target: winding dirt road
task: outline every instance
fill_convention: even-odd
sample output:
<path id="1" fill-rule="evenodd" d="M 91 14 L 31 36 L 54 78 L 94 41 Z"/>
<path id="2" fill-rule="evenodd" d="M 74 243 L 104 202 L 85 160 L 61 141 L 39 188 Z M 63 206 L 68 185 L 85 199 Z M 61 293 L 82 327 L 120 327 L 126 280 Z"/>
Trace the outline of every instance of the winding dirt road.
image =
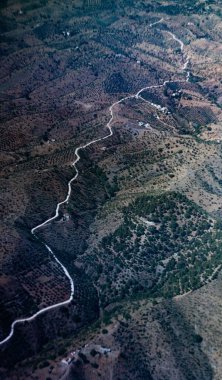
<path id="1" fill-rule="evenodd" d="M 78 178 L 79 172 L 77 166 L 78 161 L 79 163 L 80 157 L 79 152 L 84 149 L 96 143 L 107 139 L 113 135 L 112 125 L 114 121 L 115 112 L 114 111 L 117 106 L 127 100 L 135 98 L 147 102 L 152 106 L 159 108 L 159 106 L 150 102 L 146 100 L 142 97 L 142 92 L 149 89 L 155 88 L 159 88 L 164 87 L 167 83 L 186 82 L 183 80 L 179 80 L 177 81 L 164 81 L 163 84 L 150 86 L 147 86 L 141 89 L 135 94 L 130 95 L 123 98 L 118 101 L 114 102 L 109 108 L 110 118 L 105 127 L 110 131 L 106 136 L 99 138 L 93 140 L 87 143 L 76 148 L 75 153 L 76 158 L 72 165 L 75 170 L 75 174 L 73 178 L 68 182 L 68 190 L 66 198 L 62 201 L 57 204 L 55 213 L 54 215 L 35 227 L 31 231 L 32 235 L 37 238 L 36 233 L 37 231 L 57 218 L 59 214 L 60 207 L 65 204 L 68 204 L 71 194 L 72 189 L 71 188 L 72 183 Z M 69 279 L 71 291 L 70 292 L 70 296 L 67 300 L 44 308 L 40 310 L 31 316 L 23 318 L 17 319 L 12 323 L 9 335 L 5 339 L 0 341 L 0 345 L 4 344 L 10 340 L 14 333 L 15 327 L 18 324 L 31 321 L 40 315 L 48 311 L 56 308 L 61 306 L 69 304 L 72 300 L 74 295 L 74 282 L 69 273 L 67 269 L 56 256 L 50 247 L 45 243 L 43 243 L 45 247 L 55 260 L 59 264 L 63 270 L 65 275 Z M 189 81 L 190 73 L 187 69 L 190 59 L 184 55 L 184 43 L 179 39 L 171 32 L 165 31 L 167 33 L 176 41 L 179 43 L 182 56 L 183 64 L 182 71 L 186 71 L 186 81 Z M 150 25 L 151 27 L 164 21 L 163 17 L 162 19 Z"/>

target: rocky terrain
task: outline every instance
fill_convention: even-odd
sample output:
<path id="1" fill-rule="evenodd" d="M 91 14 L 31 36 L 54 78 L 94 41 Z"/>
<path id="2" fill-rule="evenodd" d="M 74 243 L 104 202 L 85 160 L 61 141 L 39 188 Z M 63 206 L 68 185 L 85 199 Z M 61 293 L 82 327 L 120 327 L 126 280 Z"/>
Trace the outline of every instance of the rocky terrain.
<path id="1" fill-rule="evenodd" d="M 221 131 L 222 115 L 221 60 L 222 14 L 220 1 L 126 1 L 80 0 L 63 2 L 42 0 L 1 1 L 0 12 L 1 51 L 0 96 L 1 101 L 0 142 L 0 247 L 0 342 L 9 335 L 13 321 L 30 316 L 51 305 L 64 302 L 70 298 L 70 283 L 60 263 L 67 269 L 74 283 L 74 296 L 71 302 L 40 315 L 32 321 L 17 324 L 12 337 L 0 347 L 0 377 L 4 379 L 115 379 L 155 380 L 222 379 L 221 326 L 222 205 L 222 169 Z M 113 135 L 79 151 L 78 176 L 72 184 L 72 191 L 68 202 L 59 208 L 58 217 L 31 234 L 32 229 L 54 215 L 57 204 L 66 198 L 69 180 L 75 176 L 76 147 L 107 136 L 110 119 Z M 44 244 L 49 246 L 59 261 L 55 260 Z"/>

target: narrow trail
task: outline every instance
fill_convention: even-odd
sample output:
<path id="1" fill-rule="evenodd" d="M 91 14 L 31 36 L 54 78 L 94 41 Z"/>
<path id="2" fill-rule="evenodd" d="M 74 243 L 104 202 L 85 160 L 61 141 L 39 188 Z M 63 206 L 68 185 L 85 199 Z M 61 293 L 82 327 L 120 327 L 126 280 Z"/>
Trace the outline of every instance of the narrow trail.
<path id="1" fill-rule="evenodd" d="M 150 24 L 149 26 L 152 27 L 155 25 L 156 25 L 164 21 L 164 18 L 161 18 L 161 19 L 155 22 Z"/>
<path id="2" fill-rule="evenodd" d="M 164 81 L 162 84 L 150 86 L 147 86 L 141 89 L 135 94 L 130 95 L 120 99 L 112 104 L 109 108 L 110 118 L 108 122 L 105 127 L 110 131 L 106 136 L 99 138 L 93 140 L 87 143 L 76 148 L 75 153 L 76 158 L 72 164 L 75 170 L 75 174 L 72 178 L 68 183 L 68 190 L 66 198 L 62 201 L 57 204 L 54 216 L 49 218 L 40 224 L 33 228 L 32 227 L 31 233 L 37 240 L 38 238 L 36 234 L 37 231 L 57 218 L 59 214 L 60 207 L 65 204 L 68 204 L 71 194 L 72 189 L 71 188 L 72 183 L 76 180 L 79 174 L 77 164 L 80 160 L 79 152 L 96 143 L 107 139 L 113 135 L 112 124 L 114 120 L 114 110 L 116 106 L 120 104 L 129 99 L 133 99 L 133 98 L 142 100 L 161 111 L 161 109 L 159 105 L 150 102 L 146 100 L 142 97 L 142 92 L 149 89 L 158 88 L 164 87 L 167 83 L 181 83 L 189 81 L 190 73 L 187 68 L 191 58 L 184 56 L 184 43 L 179 39 L 171 32 L 165 31 L 165 33 L 169 34 L 175 41 L 179 43 L 182 57 L 183 63 L 182 71 L 186 71 L 186 80 L 178 80 L 174 81 L 168 80 Z M 0 346 L 8 342 L 13 335 L 14 334 L 15 326 L 21 323 L 33 321 L 37 317 L 42 314 L 50 310 L 52 310 L 58 307 L 69 304 L 73 298 L 75 289 L 73 280 L 67 269 L 56 256 L 52 250 L 47 244 L 43 242 L 44 245 L 50 254 L 60 266 L 63 270 L 64 273 L 69 280 L 70 284 L 70 297 L 66 301 L 60 302 L 42 309 L 37 312 L 29 317 L 21 318 L 17 319 L 12 323 L 9 335 L 4 339 L 0 342 Z M 164 21 L 163 17 L 162 19 L 150 25 L 151 27 Z"/>

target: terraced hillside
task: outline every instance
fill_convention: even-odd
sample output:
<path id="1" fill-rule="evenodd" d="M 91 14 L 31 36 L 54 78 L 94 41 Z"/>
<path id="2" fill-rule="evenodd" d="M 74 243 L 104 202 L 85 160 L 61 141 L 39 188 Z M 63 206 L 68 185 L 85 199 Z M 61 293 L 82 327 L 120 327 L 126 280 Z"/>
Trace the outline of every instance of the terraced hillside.
<path id="1" fill-rule="evenodd" d="M 31 316 L 39 310 L 69 300 L 71 284 L 59 262 L 67 269 L 75 285 L 74 297 L 71 302 L 47 312 L 29 322 L 17 324 L 12 338 L 0 346 L 1 377 L 6 380 L 16 376 L 22 379 L 64 378 L 73 379 L 150 379 L 220 379 L 218 340 L 212 340 L 213 331 L 219 329 L 221 311 L 216 295 L 220 286 L 222 223 L 222 174 L 221 125 L 222 121 L 221 60 L 222 15 L 220 1 L 119 1 L 50 1 L 8 0 L 1 3 L 1 62 L 0 85 L 1 111 L 0 166 L 1 212 L 0 231 L 0 341 L 7 337 L 14 320 Z M 67 184 L 75 174 L 76 147 L 107 136 L 107 125 L 112 127 L 113 135 L 79 151 L 80 159 L 77 165 L 79 175 L 73 183 L 69 202 L 61 205 L 57 217 L 32 234 L 30 230 L 54 215 L 57 204 L 65 199 L 68 189 Z M 215 318 L 210 319 L 208 331 L 203 332 L 203 309 L 215 309 Z M 44 244 L 48 245 L 59 260 L 55 261 Z M 203 297 L 206 288 L 210 304 Z"/>

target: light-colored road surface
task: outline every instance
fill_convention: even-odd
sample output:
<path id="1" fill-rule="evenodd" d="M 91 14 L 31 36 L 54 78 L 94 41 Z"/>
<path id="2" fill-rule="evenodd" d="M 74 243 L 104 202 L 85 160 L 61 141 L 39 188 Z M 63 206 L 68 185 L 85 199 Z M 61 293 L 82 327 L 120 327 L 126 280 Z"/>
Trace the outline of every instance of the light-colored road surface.
<path id="1" fill-rule="evenodd" d="M 176 81 L 166 81 L 159 85 L 147 86 L 141 89 L 135 94 L 130 95 L 123 98 L 118 101 L 114 102 L 109 108 L 110 118 L 106 126 L 109 132 L 105 137 L 98 138 L 76 148 L 75 153 L 76 158 L 72 165 L 75 170 L 75 174 L 73 178 L 68 182 L 68 190 L 66 198 L 62 201 L 57 204 L 54 216 L 50 217 L 42 223 L 31 229 L 31 234 L 37 238 L 36 233 L 37 231 L 57 218 L 59 214 L 60 207 L 64 204 L 68 204 L 71 194 L 71 187 L 72 183 L 76 180 L 79 174 L 78 170 L 77 165 L 80 159 L 79 152 L 96 143 L 107 139 L 113 135 L 112 125 L 114 120 L 114 109 L 120 104 L 129 99 L 140 99 L 149 103 L 152 107 L 158 108 L 158 105 L 150 102 L 142 98 L 142 92 L 149 89 L 156 88 L 164 87 L 167 83 L 184 82 L 184 80 L 180 80 Z M 53 257 L 58 264 L 60 265 L 68 279 L 69 279 L 71 291 L 70 292 L 70 296 L 67 300 L 44 308 L 40 310 L 31 316 L 23 318 L 17 319 L 12 323 L 9 335 L 5 339 L 0 342 L 0 346 L 9 341 L 12 336 L 13 336 L 15 327 L 17 324 L 31 321 L 40 315 L 48 311 L 64 305 L 68 304 L 72 301 L 74 293 L 74 282 L 65 266 L 63 265 L 53 252 L 51 248 L 45 243 L 43 243 L 48 251 Z M 179 39 L 171 32 L 166 32 L 176 41 L 179 43 L 182 56 L 183 64 L 182 70 L 186 72 L 186 81 L 189 81 L 190 72 L 186 71 L 189 61 L 189 57 L 184 57 L 184 46 L 183 42 Z M 161 23 L 164 19 L 162 19 L 150 25 L 151 26 Z"/>
<path id="2" fill-rule="evenodd" d="M 161 19 L 155 22 L 150 24 L 149 26 L 152 27 L 155 25 L 156 25 L 163 22 L 164 20 L 164 18 L 161 18 Z"/>

